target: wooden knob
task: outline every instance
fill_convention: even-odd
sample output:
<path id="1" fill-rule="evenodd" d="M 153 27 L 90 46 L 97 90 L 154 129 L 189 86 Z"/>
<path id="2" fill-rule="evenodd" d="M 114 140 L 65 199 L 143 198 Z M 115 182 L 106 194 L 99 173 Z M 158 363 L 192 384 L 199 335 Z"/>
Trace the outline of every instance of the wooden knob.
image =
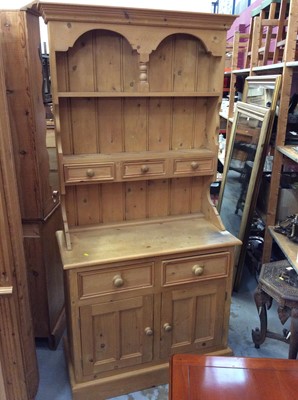
<path id="1" fill-rule="evenodd" d="M 87 177 L 91 177 L 90 178 L 94 176 L 95 174 L 93 169 L 87 169 L 86 173 Z"/>
<path id="2" fill-rule="evenodd" d="M 113 282 L 114 286 L 118 288 L 123 286 L 124 282 L 123 277 L 122 279 L 121 275 L 115 275 L 113 279 Z"/>
<path id="3" fill-rule="evenodd" d="M 204 270 L 204 265 L 195 265 L 192 267 L 192 271 L 195 276 L 201 276 L 203 274 Z"/>
<path id="4" fill-rule="evenodd" d="M 145 331 L 146 336 L 152 336 L 153 335 L 153 331 L 151 327 L 147 327 L 146 326 Z"/>
<path id="5" fill-rule="evenodd" d="M 196 161 L 192 161 L 191 164 L 191 168 L 194 170 L 198 169 L 199 165 L 200 164 Z"/>
<path id="6" fill-rule="evenodd" d="M 142 165 L 141 168 L 141 172 L 143 173 L 147 173 L 149 170 L 149 166 L 147 165 Z"/>
<path id="7" fill-rule="evenodd" d="M 165 323 L 163 326 L 164 331 L 167 332 L 171 332 L 172 331 L 172 327 L 169 323 Z"/>

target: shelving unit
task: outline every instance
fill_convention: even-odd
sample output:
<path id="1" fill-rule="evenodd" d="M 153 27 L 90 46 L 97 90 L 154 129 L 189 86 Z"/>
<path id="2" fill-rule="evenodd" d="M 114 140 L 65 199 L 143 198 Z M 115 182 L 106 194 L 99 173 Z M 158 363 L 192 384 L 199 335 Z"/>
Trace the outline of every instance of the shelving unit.
<path id="1" fill-rule="evenodd" d="M 266 224 L 267 228 L 265 233 L 262 263 L 266 263 L 270 261 L 272 245 L 272 236 L 268 227 L 276 224 L 276 212 L 278 201 L 280 175 L 283 163 L 283 157 L 289 155 L 289 152 L 285 151 L 284 147 L 285 143 L 286 130 L 288 118 L 288 111 L 291 95 L 294 70 L 297 66 L 297 40 L 298 18 L 298 3 L 291 0 L 290 5 L 287 29 L 287 36 L 285 42 L 285 47 L 283 52 L 282 79 L 282 83 L 280 97 L 279 112 L 276 138 L 270 189 L 269 193 L 267 214 L 266 217 Z"/>
<path id="2" fill-rule="evenodd" d="M 272 237 L 276 242 L 280 248 L 291 265 L 296 271 L 298 274 L 298 270 L 297 243 L 292 242 L 285 236 L 279 233 L 275 232 L 273 227 L 269 227 L 269 232 Z"/>
<path id="3" fill-rule="evenodd" d="M 282 80 L 279 105 L 279 113 L 276 140 L 273 152 L 273 167 L 271 177 L 271 181 L 268 199 L 268 207 L 265 217 L 266 229 L 264 241 L 262 264 L 270 262 L 272 247 L 272 238 L 277 239 L 277 234 L 273 234 L 271 227 L 276 224 L 276 213 L 278 202 L 280 176 L 283 164 L 283 158 L 288 157 L 297 162 L 297 156 L 290 146 L 285 146 L 285 139 L 287 123 L 289 103 L 293 89 L 293 78 L 298 66 L 297 53 L 298 3 L 293 1 L 282 0 L 278 2 L 274 1 L 264 1 L 253 13 L 251 21 L 251 27 L 246 58 L 245 68 L 237 71 L 233 71 L 234 74 L 241 74 L 244 76 L 253 75 L 282 74 Z M 284 246 L 284 240 L 276 240 L 281 247 L 287 257 L 287 246 Z M 279 48 L 280 52 L 271 52 L 273 44 Z M 293 266 L 296 262 L 296 257 L 289 257 Z M 271 42 L 271 49 L 269 54 L 268 51 Z M 270 27 L 276 27 L 274 32 Z"/>
<path id="4" fill-rule="evenodd" d="M 227 341 L 234 247 L 240 242 L 226 231 L 210 199 L 210 186 L 216 175 L 218 144 L 219 107 L 221 98 L 226 30 L 235 17 L 229 16 L 138 9 L 67 5 L 46 3 L 39 6 L 48 27 L 51 46 L 49 50 L 52 76 L 52 85 L 64 230 L 57 233 L 65 277 L 68 324 L 67 355 L 74 399 L 102 399 L 167 382 L 169 356 L 177 352 L 230 354 Z"/>

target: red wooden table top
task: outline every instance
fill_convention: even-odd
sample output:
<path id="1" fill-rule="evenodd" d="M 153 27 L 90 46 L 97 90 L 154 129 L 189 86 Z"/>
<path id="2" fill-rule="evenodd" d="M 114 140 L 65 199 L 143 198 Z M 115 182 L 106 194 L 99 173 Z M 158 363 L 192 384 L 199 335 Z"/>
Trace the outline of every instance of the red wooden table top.
<path id="1" fill-rule="evenodd" d="M 172 357 L 170 368 L 170 400 L 294 400 L 298 399 L 298 360 L 263 358 L 251 358 L 229 357 L 197 355 L 187 354 L 177 354 Z"/>

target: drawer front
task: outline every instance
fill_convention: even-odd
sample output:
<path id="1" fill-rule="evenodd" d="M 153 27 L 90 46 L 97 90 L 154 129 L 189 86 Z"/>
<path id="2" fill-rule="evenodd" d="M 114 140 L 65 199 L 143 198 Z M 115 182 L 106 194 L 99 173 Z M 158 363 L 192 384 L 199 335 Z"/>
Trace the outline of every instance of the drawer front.
<path id="1" fill-rule="evenodd" d="M 81 182 L 86 183 L 96 181 L 111 181 L 115 179 L 115 167 L 113 162 L 109 163 L 90 164 L 82 165 L 64 165 L 64 171 L 65 183 L 68 184 L 76 183 L 76 184 Z"/>
<path id="2" fill-rule="evenodd" d="M 200 280 L 205 280 L 227 276 L 229 269 L 230 254 L 227 252 L 213 254 L 168 260 L 162 261 L 162 285 L 164 286 L 178 284 L 183 284 Z"/>
<path id="3" fill-rule="evenodd" d="M 166 175 L 166 160 L 151 160 L 149 161 L 139 161 L 123 162 L 122 167 L 122 179 L 141 178 L 146 178 L 162 176 Z"/>
<path id="4" fill-rule="evenodd" d="M 145 263 L 131 266 L 121 267 L 113 267 L 97 270 L 82 272 L 78 273 L 78 286 L 79 298 L 81 299 L 93 296 L 98 296 L 113 293 L 153 286 L 153 268 L 154 262 L 150 263 Z"/>
<path id="5" fill-rule="evenodd" d="M 205 159 L 178 159 L 174 160 L 173 170 L 173 174 L 178 176 L 179 175 L 199 175 L 206 174 L 208 173 L 213 174 L 214 170 L 214 162 L 213 158 L 209 158 Z"/>

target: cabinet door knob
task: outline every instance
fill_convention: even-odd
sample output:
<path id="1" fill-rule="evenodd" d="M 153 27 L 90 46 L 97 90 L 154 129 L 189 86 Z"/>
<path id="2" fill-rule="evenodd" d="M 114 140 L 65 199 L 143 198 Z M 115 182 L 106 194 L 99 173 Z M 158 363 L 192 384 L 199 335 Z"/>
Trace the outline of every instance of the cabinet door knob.
<path id="1" fill-rule="evenodd" d="M 196 161 L 192 161 L 191 164 L 191 168 L 194 170 L 198 169 L 199 165 L 200 164 Z"/>
<path id="2" fill-rule="evenodd" d="M 152 336 L 153 335 L 153 331 L 151 327 L 147 327 L 146 326 L 145 331 L 146 336 Z"/>
<path id="3" fill-rule="evenodd" d="M 165 323 L 163 326 L 164 331 L 167 332 L 171 332 L 172 331 L 172 327 L 169 323 Z"/>
<path id="4" fill-rule="evenodd" d="M 141 168 L 141 172 L 143 173 L 147 173 L 149 170 L 149 166 L 147 165 L 142 165 Z"/>
<path id="5" fill-rule="evenodd" d="M 122 279 L 121 275 L 115 275 L 113 279 L 113 282 L 114 286 L 118 288 L 123 286 L 124 282 L 123 277 Z"/>
<path id="6" fill-rule="evenodd" d="M 94 176 L 95 175 L 94 170 L 90 168 L 91 169 L 87 169 L 86 173 L 87 177 L 91 177 L 90 178 Z"/>
<path id="7" fill-rule="evenodd" d="M 204 265 L 195 265 L 192 267 L 192 271 L 195 276 L 201 276 L 203 274 L 204 270 Z"/>
<path id="8" fill-rule="evenodd" d="M 57 190 L 53 190 L 52 193 L 52 199 L 55 204 L 59 199 L 59 191 Z"/>

